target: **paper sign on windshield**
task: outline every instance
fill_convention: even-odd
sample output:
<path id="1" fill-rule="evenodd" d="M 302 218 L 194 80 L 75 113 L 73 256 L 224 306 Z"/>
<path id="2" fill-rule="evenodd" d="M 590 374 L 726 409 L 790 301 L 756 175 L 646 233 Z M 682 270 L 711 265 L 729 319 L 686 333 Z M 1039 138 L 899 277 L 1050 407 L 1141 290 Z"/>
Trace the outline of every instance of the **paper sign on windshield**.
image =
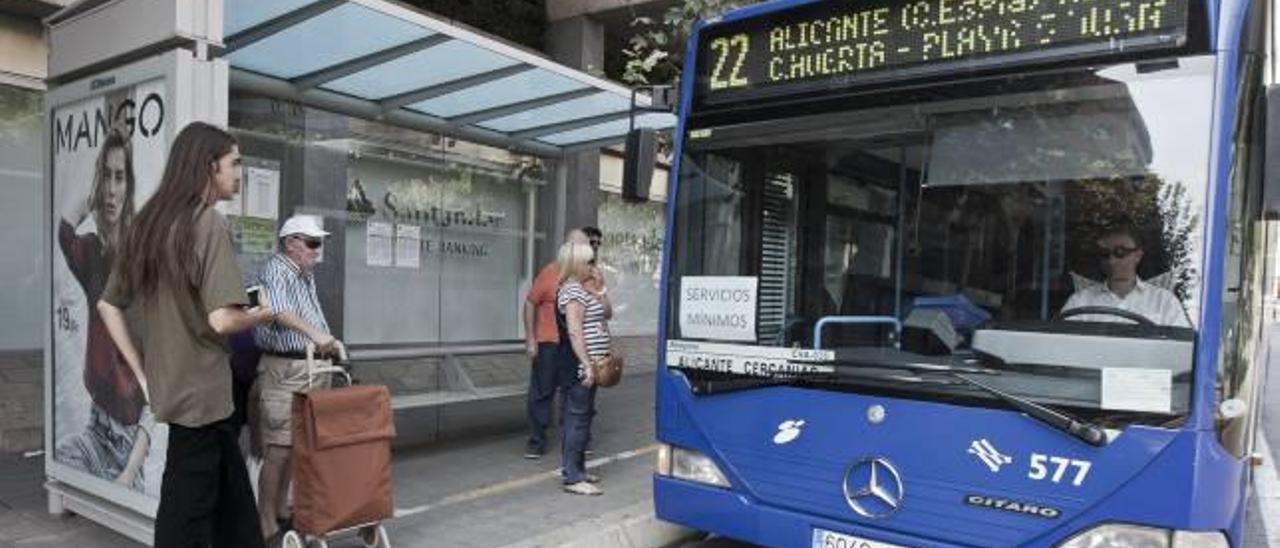
<path id="1" fill-rule="evenodd" d="M 682 338 L 742 341 L 756 341 L 757 277 L 683 277 L 681 281 L 679 319 Z"/>
<path id="2" fill-rule="evenodd" d="M 1152 369 L 1104 368 L 1102 372 L 1101 393 L 1101 408 L 1106 409 L 1167 413 L 1171 412 L 1172 396 L 1172 374 L 1170 370 Z"/>
<path id="3" fill-rule="evenodd" d="M 666 362 L 669 367 L 675 367 L 759 376 L 795 375 L 809 373 L 828 373 L 834 371 L 834 366 L 823 364 L 834 359 L 834 352 L 826 350 L 707 343 L 695 341 L 669 340 L 666 346 Z"/>

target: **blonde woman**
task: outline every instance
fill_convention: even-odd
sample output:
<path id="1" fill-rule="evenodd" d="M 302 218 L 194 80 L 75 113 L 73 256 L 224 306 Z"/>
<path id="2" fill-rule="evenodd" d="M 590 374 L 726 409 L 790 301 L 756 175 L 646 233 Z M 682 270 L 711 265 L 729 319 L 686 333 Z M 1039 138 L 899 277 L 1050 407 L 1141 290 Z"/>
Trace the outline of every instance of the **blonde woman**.
<path id="1" fill-rule="evenodd" d="M 604 492 L 595 485 L 600 478 L 585 472 L 585 447 L 588 440 L 594 412 L 595 384 L 590 363 L 607 355 L 610 348 L 610 337 L 607 325 L 609 310 L 603 298 L 583 285 L 595 274 L 591 263 L 595 253 L 589 244 L 568 241 L 560 248 L 558 257 L 559 287 L 557 298 L 557 310 L 563 317 L 572 353 L 566 356 L 564 366 L 574 368 L 576 375 L 568 375 L 577 382 L 570 382 L 564 389 L 565 407 L 562 475 L 565 492 L 579 495 L 599 495 Z"/>

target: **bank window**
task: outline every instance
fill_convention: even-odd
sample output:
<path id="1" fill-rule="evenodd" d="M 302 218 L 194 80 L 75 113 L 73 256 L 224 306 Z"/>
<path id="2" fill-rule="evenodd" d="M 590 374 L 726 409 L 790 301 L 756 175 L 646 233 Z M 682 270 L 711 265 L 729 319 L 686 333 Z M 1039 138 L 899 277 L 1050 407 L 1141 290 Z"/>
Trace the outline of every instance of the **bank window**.
<path id="1" fill-rule="evenodd" d="M 241 201 L 227 206 L 243 271 L 254 273 L 276 248 L 274 228 L 292 214 L 318 215 L 331 235 L 324 244 L 322 261 L 316 270 L 316 285 L 326 317 L 335 334 L 354 349 L 400 349 L 503 344 L 522 339 L 520 309 L 530 273 L 525 250 L 530 248 L 529 205 L 551 162 L 445 136 L 389 126 L 271 99 L 241 96 L 232 102 L 232 125 L 240 142 L 246 168 Z"/>

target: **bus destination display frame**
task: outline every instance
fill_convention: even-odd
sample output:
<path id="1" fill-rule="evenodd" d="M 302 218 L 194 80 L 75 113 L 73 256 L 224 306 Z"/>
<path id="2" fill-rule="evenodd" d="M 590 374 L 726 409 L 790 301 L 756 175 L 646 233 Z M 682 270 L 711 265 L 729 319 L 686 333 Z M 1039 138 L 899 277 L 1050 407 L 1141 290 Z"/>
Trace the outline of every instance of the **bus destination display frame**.
<path id="1" fill-rule="evenodd" d="M 700 37 L 696 88 L 697 100 L 706 105 L 786 95 L 838 90 L 859 85 L 888 82 L 997 66 L 1009 67 L 1144 50 L 1176 50 L 1187 46 L 1191 0 L 838 0 L 829 0 L 782 11 L 774 15 L 712 25 Z"/>

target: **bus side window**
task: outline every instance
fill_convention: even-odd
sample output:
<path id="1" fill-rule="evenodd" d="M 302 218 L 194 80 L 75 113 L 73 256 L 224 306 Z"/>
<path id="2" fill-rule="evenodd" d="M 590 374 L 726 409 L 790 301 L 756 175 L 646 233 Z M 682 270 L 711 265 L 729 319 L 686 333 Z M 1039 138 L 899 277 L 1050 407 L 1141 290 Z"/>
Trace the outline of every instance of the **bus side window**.
<path id="1" fill-rule="evenodd" d="M 1223 295 L 1216 393 L 1218 398 L 1214 411 L 1219 440 L 1227 450 L 1241 458 L 1252 450 L 1255 414 L 1252 410 L 1259 397 L 1262 349 L 1263 303 L 1267 249 L 1275 240 L 1275 227 L 1262 221 L 1263 169 L 1264 157 L 1262 147 L 1269 118 L 1280 114 L 1275 105 L 1268 109 L 1262 81 L 1262 56 L 1241 53 L 1235 112 L 1235 130 L 1232 140 L 1232 163 L 1230 171 L 1225 263 L 1223 270 Z M 1243 53 L 1255 48 L 1248 41 L 1257 39 L 1261 32 L 1245 32 Z M 1259 3 L 1250 7 L 1257 15 Z"/>

